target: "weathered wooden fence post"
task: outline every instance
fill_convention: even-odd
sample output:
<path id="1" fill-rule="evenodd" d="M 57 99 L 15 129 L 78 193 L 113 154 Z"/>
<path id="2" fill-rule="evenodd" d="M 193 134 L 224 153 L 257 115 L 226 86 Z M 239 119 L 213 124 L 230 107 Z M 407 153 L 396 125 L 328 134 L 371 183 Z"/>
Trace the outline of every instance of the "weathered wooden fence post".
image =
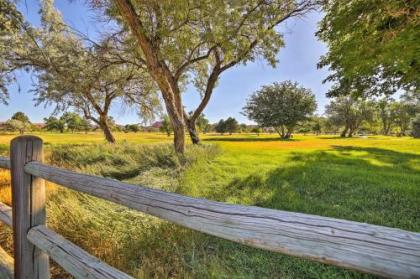
<path id="1" fill-rule="evenodd" d="M 11 153 L 10 151 L 11 164 L 12 196 L 13 218 L 14 244 L 14 255 L 15 279 L 41 279 L 50 278 L 49 269 L 49 260 L 48 255 L 41 251 L 28 241 L 27 234 L 30 228 L 40 225 L 45 225 L 46 220 L 45 199 L 45 184 L 43 179 L 25 173 L 24 167 L 27 162 L 34 161 L 43 161 L 43 144 L 42 139 L 34 136 L 20 136 L 13 139 L 11 143 Z"/>

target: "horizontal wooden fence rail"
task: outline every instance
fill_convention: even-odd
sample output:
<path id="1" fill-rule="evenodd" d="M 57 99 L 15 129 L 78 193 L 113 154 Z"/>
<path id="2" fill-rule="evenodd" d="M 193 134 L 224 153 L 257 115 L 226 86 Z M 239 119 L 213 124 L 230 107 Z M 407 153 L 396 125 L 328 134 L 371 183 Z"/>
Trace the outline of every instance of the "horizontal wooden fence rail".
<path id="1" fill-rule="evenodd" d="M 120 204 L 164 219 L 185 227 L 251 246 L 273 251 L 312 259 L 320 262 L 327 263 L 389 277 L 401 277 L 412 278 L 420 275 L 420 234 L 391 228 L 311 215 L 247 206 L 233 205 L 201 199 L 188 197 L 176 194 L 129 184 L 110 179 L 83 174 L 52 167 L 38 162 L 30 162 L 25 167 L 26 172 L 72 189 Z"/>
<path id="2" fill-rule="evenodd" d="M 320 262 L 353 269 L 386 277 L 399 278 L 420 278 L 420 233 L 344 220 L 305 214 L 248 206 L 235 205 L 184 196 L 177 194 L 130 184 L 111 179 L 88 175 L 49 166 L 36 160 L 27 162 L 24 167 L 25 173 L 37 178 L 42 178 L 74 190 L 95 196 L 160 218 L 191 229 L 250 246 L 272 251 L 311 259 Z M 130 278 L 107 266 L 95 273 L 91 268 L 100 262 L 70 242 L 48 229 L 43 225 L 31 227 L 27 236 L 30 242 L 43 251 L 78 278 L 87 278 L 87 272 L 92 272 L 94 278 Z M 0 166 L 10 166 L 6 159 L 0 158 Z"/>
<path id="3" fill-rule="evenodd" d="M 10 279 L 14 278 L 14 262 L 13 257 L 10 256 L 4 249 L 0 247 L 0 278 L 6 278 Z M 0 222 L 12 228 L 12 208 L 0 202 Z M 0 168 L 10 169 L 10 161 L 8 158 L 0 157 Z"/>
<path id="4" fill-rule="evenodd" d="M 10 160 L 9 158 L 1 157 L 0 158 L 0 168 L 6 169 L 10 169 Z"/>
<path id="5" fill-rule="evenodd" d="M 46 253 L 64 269 L 76 278 L 110 278 L 127 279 L 132 278 L 124 273 L 102 262 L 71 242 L 44 226 L 37 226 L 30 229 L 28 233 L 28 240 Z M 0 247 L 0 278 L 13 278 L 13 258 Z M 12 227 L 12 208 L 0 202 L 0 221 L 9 226 Z"/>
<path id="6" fill-rule="evenodd" d="M 5 224 L 9 226 L 10 227 L 12 227 L 12 208 L 8 206 L 3 203 L 0 202 L 0 221 Z"/>
<path id="7" fill-rule="evenodd" d="M 28 233 L 28 237 L 29 241 L 45 252 L 65 270 L 75 277 L 78 278 L 93 278 L 116 279 L 114 278 L 123 279 L 132 279 L 132 277 L 102 262 L 77 246 L 51 230 L 50 230 L 44 226 L 38 226 L 31 229 Z"/>
<path id="8" fill-rule="evenodd" d="M 4 249 L 0 247 L 0 278 L 5 279 L 10 279 L 14 278 L 14 271 L 13 273 L 14 267 L 14 263 L 13 259 Z"/>

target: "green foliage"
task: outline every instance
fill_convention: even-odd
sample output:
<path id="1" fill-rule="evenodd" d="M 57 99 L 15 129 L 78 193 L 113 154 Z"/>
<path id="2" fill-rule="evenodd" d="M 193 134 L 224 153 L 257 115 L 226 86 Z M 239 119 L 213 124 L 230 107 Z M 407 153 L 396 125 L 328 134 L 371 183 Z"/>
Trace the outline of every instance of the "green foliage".
<path id="1" fill-rule="evenodd" d="M 315 116 L 311 118 L 311 131 L 317 135 L 321 134 L 325 129 L 326 123 L 327 120 L 323 117 Z"/>
<path id="2" fill-rule="evenodd" d="M 19 131 L 20 134 L 24 134 L 31 126 L 29 122 L 25 122 L 20 120 L 15 119 L 11 119 L 6 122 L 6 129 L 10 131 Z"/>
<path id="3" fill-rule="evenodd" d="M 394 107 L 395 100 L 386 97 L 381 99 L 376 103 L 376 107 L 378 115 L 382 123 L 382 132 L 384 135 L 388 135 L 392 131 L 392 127 L 395 121 L 395 112 L 392 108 Z"/>
<path id="4" fill-rule="evenodd" d="M 227 132 L 230 134 L 237 132 L 239 129 L 239 124 L 236 119 L 232 117 L 228 117 L 224 122 L 225 130 Z"/>
<path id="5" fill-rule="evenodd" d="M 255 127 L 251 129 L 251 132 L 257 134 L 255 135 L 259 136 L 261 132 L 261 128 L 259 127 Z"/>
<path id="6" fill-rule="evenodd" d="M 22 112 L 16 112 L 11 118 L 12 120 L 16 120 L 26 123 L 31 123 L 28 116 L 24 113 Z"/>
<path id="7" fill-rule="evenodd" d="M 209 121 L 204 114 L 199 114 L 201 115 L 197 118 L 196 123 L 197 127 L 200 132 L 207 133 L 209 131 L 210 127 Z"/>
<path id="8" fill-rule="evenodd" d="M 9 0 L 0 0 L 0 36 L 4 36 L 11 32 L 15 32 L 19 30 L 20 29 L 23 22 L 23 17 L 21 13 L 17 10 L 15 3 L 15 1 Z"/>
<path id="9" fill-rule="evenodd" d="M 138 1 L 134 2 L 125 0 L 112 1 L 108 6 L 108 1 L 92 0 L 96 4 L 105 3 L 107 14 L 115 19 L 124 26 L 123 30 L 127 31 L 129 43 L 135 42 L 137 46 L 132 48 L 136 55 L 140 54 L 148 66 L 149 72 L 159 87 L 175 131 L 174 145 L 179 153 L 184 153 L 184 131 L 186 124 L 194 127 L 188 127 L 193 142 L 199 142 L 194 125 L 196 120 L 206 107 L 211 97 L 220 75 L 225 71 L 239 64 L 245 64 L 263 57 L 271 66 L 276 66 L 276 56 L 283 43 L 282 34 L 275 29 L 278 25 L 290 18 L 301 16 L 317 6 L 319 0 L 286 0 L 264 1 L 255 0 L 221 1 L 201 1 L 198 5 L 196 1 L 187 0 L 173 1 Z M 190 117 L 185 113 L 181 95 L 186 84 L 192 84 L 196 87 L 202 98 L 197 108 Z"/>
<path id="10" fill-rule="evenodd" d="M 374 108 L 374 104 L 370 101 L 359 99 L 355 99 L 350 96 L 342 96 L 334 99 L 327 105 L 325 111 L 333 125 L 340 126 L 344 126 L 344 129 L 341 134 L 342 138 L 346 136 L 351 137 L 360 127 L 364 121 L 369 121 L 373 118 Z"/>
<path id="11" fill-rule="evenodd" d="M 48 131 L 59 131 L 62 133 L 64 133 L 65 129 L 65 122 L 61 119 L 59 119 L 53 116 L 51 116 L 47 118 L 44 118 L 45 127 L 44 128 Z"/>
<path id="12" fill-rule="evenodd" d="M 26 133 L 24 132 L 30 129 L 32 125 L 29 118 L 25 113 L 21 112 L 16 112 L 16 113 L 12 115 L 11 119 L 10 119 L 5 123 L 6 129 L 6 130 L 13 131 L 19 131 L 20 135 Z"/>
<path id="13" fill-rule="evenodd" d="M 418 90 L 420 81 L 419 30 L 419 1 L 381 0 L 327 0 L 324 5 L 325 16 L 321 22 L 318 37 L 329 45 L 328 53 L 322 57 L 319 66 L 329 68 L 333 72 L 326 80 L 336 82 L 336 86 L 327 94 L 331 96 L 348 95 L 355 89 L 357 95 L 368 95 L 391 94 L 399 88 Z"/>
<path id="14" fill-rule="evenodd" d="M 135 133 L 140 131 L 140 129 L 138 125 L 136 124 L 129 124 L 125 125 L 123 130 L 126 132 L 135 132 Z"/>
<path id="15" fill-rule="evenodd" d="M 399 102 L 393 102 L 390 106 L 391 114 L 393 118 L 394 123 L 399 129 L 398 135 L 402 136 L 406 134 L 409 128 L 411 119 L 414 118 L 417 113 L 420 113 L 420 95 L 415 92 L 405 92 L 400 98 Z"/>
<path id="16" fill-rule="evenodd" d="M 48 131 L 60 131 L 62 134 L 66 130 L 70 130 L 71 132 L 80 131 L 87 131 L 91 129 L 91 125 L 87 119 L 81 117 L 77 113 L 65 112 L 59 119 L 53 116 L 47 117 L 49 118 L 44 118 L 45 126 L 44 128 Z"/>
<path id="17" fill-rule="evenodd" d="M 165 132 L 169 138 L 173 130 L 172 125 L 171 123 L 168 115 L 164 115 L 161 125 L 160 130 L 161 132 Z"/>
<path id="18" fill-rule="evenodd" d="M 223 134 L 226 132 L 226 127 L 225 122 L 222 118 L 215 126 L 214 128 L 216 132 Z"/>
<path id="19" fill-rule="evenodd" d="M 4 44 L 1 42 L 9 40 L 7 39 L 14 36 L 24 27 L 24 22 L 22 14 L 17 10 L 16 6 L 14 1 L 10 0 L 0 0 L 0 103 L 7 104 L 8 93 L 7 86 L 14 80 L 14 76 L 10 73 L 10 66 L 2 53 L 13 45 Z"/>
<path id="20" fill-rule="evenodd" d="M 263 127 L 274 127 L 282 138 L 289 138 L 294 129 L 299 122 L 307 119 L 316 109 L 316 102 L 314 94 L 308 89 L 298 86 L 298 84 L 289 81 L 278 83 L 273 83 L 272 85 L 264 86 L 258 91 L 252 94 L 248 100 L 246 105 L 243 109 L 243 113 L 250 119 L 256 122 Z"/>
<path id="21" fill-rule="evenodd" d="M 115 141 L 111 133 L 107 122 L 110 109 L 115 101 L 119 100 L 125 107 L 135 107 L 140 116 L 146 119 L 152 118 L 161 105 L 153 82 L 135 57 L 128 57 L 122 49 L 126 48 L 116 34 L 108 34 L 103 36 L 100 41 L 94 42 L 74 31 L 66 25 L 60 13 L 55 9 L 53 0 L 42 0 L 41 5 L 41 27 L 29 26 L 13 36 L 2 37 L 0 43 L 0 56 L 5 62 L 5 68 L 0 72 L 8 73 L 21 69 L 32 70 L 36 76 L 38 83 L 34 89 L 36 104 L 54 105 L 56 113 L 70 109 L 83 114 L 85 118 L 96 123 L 104 132 L 106 139 L 111 142 Z M 78 124 L 69 122 L 69 129 Z M 5 47 L 11 45 L 15 47 Z"/>
<path id="22" fill-rule="evenodd" d="M 282 35 L 273 28 L 290 17 L 301 15 L 315 7 L 317 1 L 309 1 L 279 0 L 268 2 L 242 0 L 233 2 L 225 1 L 211 2 L 203 2 L 198 5 L 195 1 L 187 0 L 180 1 L 138 2 L 133 3 L 137 18 L 142 24 L 143 31 L 138 29 L 148 38 L 155 48 L 156 56 L 161 58 L 171 71 L 175 72 L 186 63 L 188 67 L 181 72 L 185 79 L 188 75 L 188 70 L 195 73 L 187 78 L 193 79 L 200 92 L 204 92 L 207 84 L 207 78 L 210 74 L 206 68 L 212 69 L 217 59 L 221 60 L 220 69 L 234 62 L 246 63 L 261 58 L 266 59 L 272 66 L 276 64 L 276 56 L 280 48 L 284 45 Z M 110 6 L 107 13 L 121 21 L 121 17 L 115 6 Z"/>
<path id="23" fill-rule="evenodd" d="M 222 119 L 216 124 L 214 128 L 216 132 L 220 133 L 222 134 L 227 133 L 231 134 L 238 131 L 240 127 L 239 124 L 236 119 L 232 117 L 228 117 L 226 120 Z"/>
<path id="24" fill-rule="evenodd" d="M 69 112 L 65 112 L 60 118 L 60 121 L 64 122 L 67 129 L 73 132 L 76 131 L 85 131 L 89 129 L 89 122 L 76 113 Z"/>
<path id="25" fill-rule="evenodd" d="M 411 135 L 415 138 L 420 138 L 420 114 L 417 114 L 415 118 L 411 121 Z"/>

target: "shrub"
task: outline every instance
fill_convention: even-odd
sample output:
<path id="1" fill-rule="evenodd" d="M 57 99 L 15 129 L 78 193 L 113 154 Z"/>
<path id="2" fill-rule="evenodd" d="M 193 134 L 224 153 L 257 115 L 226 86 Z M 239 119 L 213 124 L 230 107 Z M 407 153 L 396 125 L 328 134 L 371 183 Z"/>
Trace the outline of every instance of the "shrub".
<path id="1" fill-rule="evenodd" d="M 412 120 L 411 125 L 411 133 L 414 138 L 420 138 L 420 114 L 417 114 L 415 118 Z"/>

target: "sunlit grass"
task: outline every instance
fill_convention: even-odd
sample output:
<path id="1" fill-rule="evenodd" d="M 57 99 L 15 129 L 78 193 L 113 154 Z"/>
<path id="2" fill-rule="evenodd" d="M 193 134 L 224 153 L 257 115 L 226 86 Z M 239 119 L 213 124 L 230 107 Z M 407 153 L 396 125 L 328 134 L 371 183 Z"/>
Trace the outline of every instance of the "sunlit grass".
<path id="1" fill-rule="evenodd" d="M 114 146 L 105 143 L 100 133 L 80 134 L 61 134 L 39 133 L 46 144 L 47 162 L 84 172 L 115 178 L 132 183 L 198 197 L 238 204 L 252 205 L 346 219 L 393 227 L 420 232 L 420 140 L 404 137 L 369 136 L 343 139 L 337 136 L 296 135 L 292 140 L 282 141 L 274 134 L 202 135 L 203 143 L 219 145 L 221 151 L 187 148 L 191 163 L 183 165 L 177 161 L 169 144 L 143 149 L 145 143 L 171 143 L 173 138 L 159 133 L 117 133 L 116 138 L 121 143 Z M 52 185 L 48 187 L 48 222 L 51 227 L 98 257 L 138 278 L 373 278 L 367 275 L 313 262 L 251 248 L 192 231 L 125 208 Z M 16 135 L 0 135 L 0 154 L 7 154 L 9 141 Z M 0 183 L 7 184 L 8 176 L 0 172 Z"/>

